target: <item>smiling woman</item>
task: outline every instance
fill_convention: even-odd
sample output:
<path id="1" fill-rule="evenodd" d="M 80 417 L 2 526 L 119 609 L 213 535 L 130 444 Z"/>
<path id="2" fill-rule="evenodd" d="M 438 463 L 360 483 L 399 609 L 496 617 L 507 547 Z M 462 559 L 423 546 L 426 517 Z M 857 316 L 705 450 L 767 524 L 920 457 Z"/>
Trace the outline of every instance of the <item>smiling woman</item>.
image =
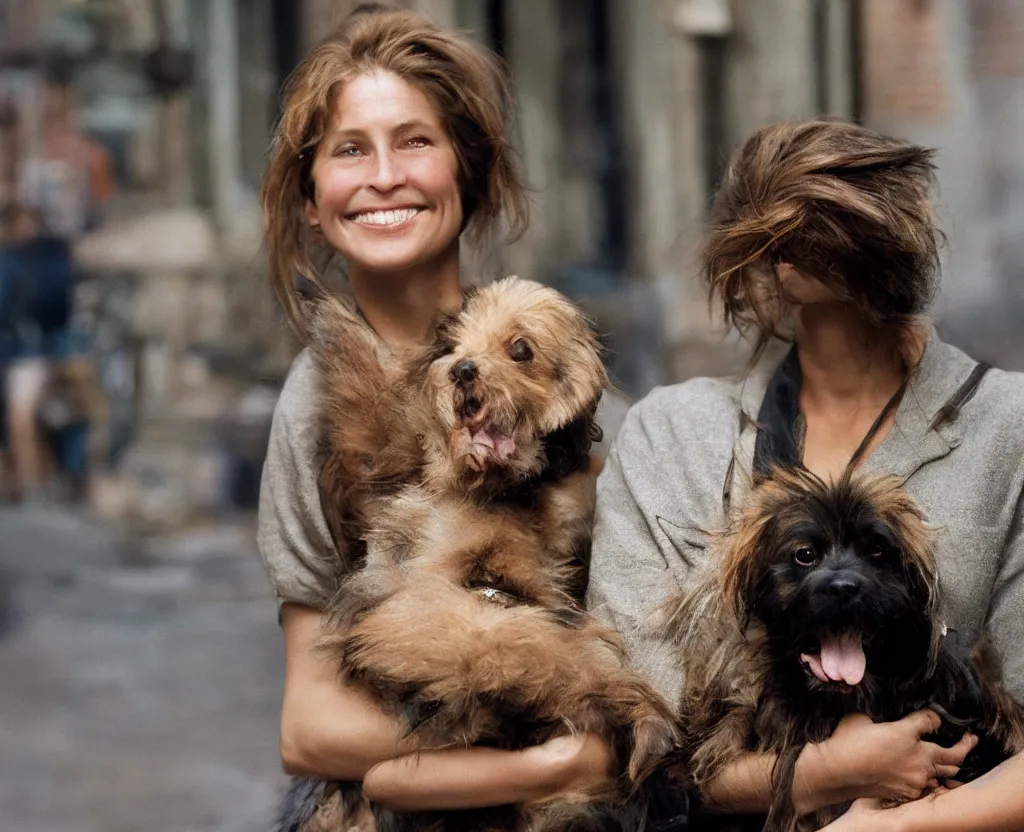
<path id="1" fill-rule="evenodd" d="M 308 342 L 309 325 L 296 281 L 298 274 L 328 293 L 315 264 L 323 253 L 343 259 L 352 294 L 344 300 L 373 328 L 375 351 L 385 358 L 429 340 L 439 315 L 462 307 L 459 263 L 461 238 L 483 238 L 503 223 L 512 236 L 522 231 L 527 219 L 526 199 L 505 127 L 512 108 L 505 78 L 495 58 L 459 35 L 434 27 L 416 15 L 375 6 L 362 6 L 309 54 L 289 81 L 261 194 L 266 242 L 275 292 L 298 336 Z M 338 682 L 336 661 L 317 647 L 322 633 L 322 614 L 336 576 L 324 574 L 325 565 L 339 561 L 320 502 L 317 479 L 320 472 L 318 408 L 322 379 L 307 350 L 293 364 L 276 409 L 261 487 L 258 543 L 279 602 L 286 647 L 285 686 L 281 722 L 281 756 L 286 771 L 325 779 L 362 781 L 365 794 L 379 803 L 405 809 L 458 809 L 546 799 L 605 780 L 612 759 L 604 740 L 584 734 L 513 752 L 476 748 L 417 753 L 401 723 L 358 688 Z M 469 437 L 478 453 L 503 455 L 515 447 L 510 436 L 495 432 L 472 367 L 464 366 L 460 378 L 473 431 Z M 526 339 L 511 337 L 506 350 L 511 361 L 524 362 L 533 357 Z"/>

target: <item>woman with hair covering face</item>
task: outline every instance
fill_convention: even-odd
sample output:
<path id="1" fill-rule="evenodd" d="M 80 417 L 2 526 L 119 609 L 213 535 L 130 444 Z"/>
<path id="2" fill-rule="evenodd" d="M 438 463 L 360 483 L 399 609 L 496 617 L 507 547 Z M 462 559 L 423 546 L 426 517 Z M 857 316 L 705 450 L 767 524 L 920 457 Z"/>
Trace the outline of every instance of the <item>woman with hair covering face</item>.
<path id="1" fill-rule="evenodd" d="M 290 79 L 261 194 L 267 247 L 276 294 L 299 338 L 307 337 L 296 274 L 327 292 L 316 263 L 335 255 L 343 258 L 355 306 L 388 348 L 425 343 L 439 312 L 460 308 L 459 252 L 461 236 L 484 237 L 504 217 L 513 235 L 525 227 L 525 192 L 504 130 L 511 104 L 503 73 L 491 55 L 456 34 L 436 28 L 418 16 L 373 5 L 361 7 L 308 55 Z M 601 739 L 587 735 L 559 738 L 515 753 L 484 748 L 416 753 L 398 720 L 385 714 L 361 689 L 339 684 L 336 661 L 316 648 L 330 580 L 322 573 L 334 549 L 318 498 L 315 412 L 318 376 L 308 352 L 301 353 L 291 369 L 275 413 L 261 487 L 258 543 L 278 599 L 287 652 L 280 743 L 283 766 L 289 773 L 339 780 L 361 780 L 368 798 L 400 810 L 458 809 L 540 800 L 605 780 L 612 757 Z"/>
<path id="2" fill-rule="evenodd" d="M 681 581 L 706 552 L 706 531 L 723 527 L 730 506 L 740 505 L 751 482 L 776 463 L 801 465 L 828 481 L 847 471 L 897 474 L 941 532 L 937 542 L 945 621 L 956 643 L 967 651 L 984 631 L 990 635 L 1012 696 L 1024 701 L 1024 532 L 1022 528 L 1024 375 L 986 368 L 938 338 L 924 315 L 937 283 L 937 235 L 929 199 L 933 178 L 932 152 L 846 122 L 814 121 L 771 125 L 757 132 L 736 155 L 717 196 L 703 258 L 704 276 L 714 306 L 756 346 L 750 367 L 739 379 L 696 379 L 655 391 L 631 409 L 599 479 L 588 605 L 623 633 L 634 661 L 676 702 L 679 684 L 671 652 L 648 624 L 674 579 Z M 805 747 L 797 763 L 792 797 L 799 814 L 853 800 L 853 808 L 829 829 L 1024 830 L 1024 759 L 1016 757 L 968 786 L 936 794 L 937 778 L 952 777 L 976 739 L 968 735 L 949 750 L 921 738 L 940 724 L 936 714 L 923 710 L 892 724 L 874 724 L 863 714 L 845 720 L 829 741 Z M 707 791 L 715 810 L 727 813 L 766 813 L 774 757 L 751 753 L 725 768 Z M 912 799 L 898 808 L 882 809 L 889 798 Z"/>

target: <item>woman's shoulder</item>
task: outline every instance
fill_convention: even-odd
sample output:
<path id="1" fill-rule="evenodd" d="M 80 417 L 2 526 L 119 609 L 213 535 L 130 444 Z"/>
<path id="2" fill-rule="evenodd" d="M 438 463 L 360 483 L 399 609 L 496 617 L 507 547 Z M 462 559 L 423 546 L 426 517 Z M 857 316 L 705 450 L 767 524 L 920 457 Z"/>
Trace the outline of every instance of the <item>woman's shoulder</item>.
<path id="1" fill-rule="evenodd" d="M 331 568 L 333 545 L 321 508 L 317 480 L 319 472 L 316 458 L 319 439 L 317 404 L 319 393 L 319 373 L 308 351 L 303 351 L 294 360 L 284 383 L 274 414 L 267 454 L 263 467 L 258 524 L 258 544 L 279 602 L 292 601 L 316 607 L 321 606 L 331 588 Z"/>
<path id="2" fill-rule="evenodd" d="M 632 406 L 626 415 L 620 437 L 624 435 L 627 439 L 645 437 L 651 439 L 670 438 L 675 442 L 695 440 L 706 442 L 717 436 L 725 436 L 731 445 L 735 425 L 740 411 L 739 397 L 741 381 L 734 377 L 717 378 L 695 377 L 679 383 L 657 387 Z"/>
<path id="3" fill-rule="evenodd" d="M 960 417 L 963 421 L 964 439 L 968 441 L 972 436 L 980 438 L 996 434 L 1003 442 L 1010 442 L 1024 453 L 1024 420 L 1024 373 L 994 368 L 987 370 L 978 385 L 975 393 L 962 405 Z"/>
<path id="4" fill-rule="evenodd" d="M 1024 372 L 1005 370 L 993 367 L 987 371 L 979 386 L 976 398 L 979 413 L 993 413 L 1003 417 L 1019 420 L 1024 410 Z"/>
<path id="5" fill-rule="evenodd" d="M 320 387 L 320 373 L 309 349 L 305 347 L 293 360 L 281 389 L 275 413 L 279 414 L 289 423 L 307 423 L 313 420 L 316 402 Z"/>
<path id="6" fill-rule="evenodd" d="M 732 456 L 739 423 L 739 398 L 740 384 L 736 379 L 700 377 L 655 389 L 631 407 L 612 446 L 617 460 L 616 470 L 637 489 L 651 492 L 651 500 L 660 500 L 662 494 L 672 494 L 676 500 L 684 493 L 701 494 L 715 492 Z"/>
<path id="7" fill-rule="evenodd" d="M 933 335 L 929 343 L 912 389 L 914 400 L 923 408 L 928 419 L 954 446 L 965 442 L 980 448 L 995 436 L 1010 434 L 1024 441 L 1024 431 L 1020 431 L 1020 417 L 1024 409 L 1024 373 L 1000 369 L 979 361 L 959 348 Z"/>

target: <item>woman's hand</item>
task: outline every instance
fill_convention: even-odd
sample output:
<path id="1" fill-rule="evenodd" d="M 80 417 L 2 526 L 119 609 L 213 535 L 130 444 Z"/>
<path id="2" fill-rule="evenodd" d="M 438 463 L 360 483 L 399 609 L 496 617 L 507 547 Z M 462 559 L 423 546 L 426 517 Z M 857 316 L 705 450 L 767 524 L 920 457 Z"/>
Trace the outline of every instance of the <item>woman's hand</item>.
<path id="1" fill-rule="evenodd" d="M 805 746 L 797 761 L 791 795 L 797 814 L 801 816 L 835 805 L 863 798 L 908 800 L 917 798 L 944 779 L 955 775 L 963 759 L 976 743 L 976 738 L 967 734 L 954 747 L 947 749 L 922 739 L 922 735 L 938 729 L 942 721 L 934 712 L 923 709 L 893 723 L 873 723 L 865 714 L 852 715 L 842 720 L 833 735 L 824 742 Z M 776 760 L 773 754 L 745 754 L 725 767 L 705 789 L 707 804 L 724 813 L 763 813 L 768 811 L 773 799 L 773 772 Z"/>
<path id="2" fill-rule="evenodd" d="M 909 826 L 907 815 L 908 804 L 895 807 L 885 806 L 883 801 L 873 798 L 862 798 L 853 802 L 847 812 L 830 824 L 822 828 L 822 832 L 906 832 Z M 928 801 L 951 790 L 951 788 L 943 786 L 929 792 L 917 805 L 923 805 Z"/>
<path id="3" fill-rule="evenodd" d="M 380 763 L 368 771 L 363 781 L 363 792 L 370 800 L 400 811 L 420 811 L 471 808 L 514 803 L 538 803 L 601 787 L 613 777 L 613 756 L 607 742 L 596 734 L 557 737 L 543 744 L 517 751 L 508 751 L 479 747 L 414 753 Z"/>
<path id="4" fill-rule="evenodd" d="M 535 758 L 539 758 L 538 770 L 551 772 L 556 776 L 548 782 L 547 793 L 526 802 L 539 802 L 592 791 L 608 784 L 615 776 L 613 755 L 606 739 L 594 734 L 576 734 L 556 737 L 530 750 Z"/>
<path id="5" fill-rule="evenodd" d="M 872 798 L 862 798 L 854 802 L 848 811 L 835 821 L 822 828 L 822 832 L 900 832 L 899 816 L 894 809 L 884 808 L 880 800 Z"/>
<path id="6" fill-rule="evenodd" d="M 893 723 L 874 723 L 864 714 L 855 714 L 844 719 L 830 739 L 818 746 L 818 752 L 825 766 L 839 782 L 847 784 L 849 797 L 895 800 L 913 800 L 939 787 L 941 781 L 955 777 L 963 760 L 978 740 L 968 733 L 952 747 L 944 748 L 921 737 L 940 728 L 941 720 L 932 710 L 919 710 Z"/>

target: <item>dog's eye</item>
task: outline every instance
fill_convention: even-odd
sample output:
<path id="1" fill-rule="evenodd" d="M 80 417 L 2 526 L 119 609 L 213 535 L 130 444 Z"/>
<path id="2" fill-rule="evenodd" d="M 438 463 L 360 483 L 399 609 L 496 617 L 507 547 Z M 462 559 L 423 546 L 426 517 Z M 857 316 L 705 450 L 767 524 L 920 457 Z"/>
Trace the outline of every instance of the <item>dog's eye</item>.
<path id="1" fill-rule="evenodd" d="M 530 346 L 524 339 L 521 338 L 514 341 L 509 348 L 509 354 L 513 361 L 520 362 L 525 362 L 533 359 L 533 352 Z"/>
<path id="2" fill-rule="evenodd" d="M 879 535 L 869 535 L 861 544 L 860 551 L 866 554 L 869 559 L 881 559 L 895 549 L 886 539 Z"/>
<path id="3" fill-rule="evenodd" d="M 818 558 L 813 548 L 804 546 L 796 549 L 793 553 L 793 560 L 798 566 L 805 567 L 810 567 L 816 565 Z"/>

